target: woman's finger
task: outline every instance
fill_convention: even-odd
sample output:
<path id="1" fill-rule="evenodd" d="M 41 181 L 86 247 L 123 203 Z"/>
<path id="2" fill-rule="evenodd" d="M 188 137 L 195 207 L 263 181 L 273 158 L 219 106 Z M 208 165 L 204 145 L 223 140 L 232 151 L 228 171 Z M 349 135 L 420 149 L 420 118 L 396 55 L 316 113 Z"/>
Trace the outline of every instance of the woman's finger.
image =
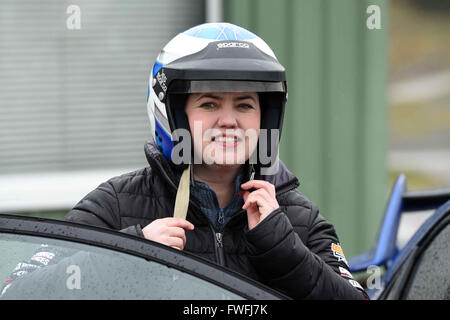
<path id="1" fill-rule="evenodd" d="M 166 226 L 171 227 L 178 227 L 190 230 L 192 230 L 194 229 L 194 225 L 190 222 L 186 220 L 181 218 L 170 217 L 161 219 L 162 221 L 163 219 L 166 224 Z"/>
<path id="2" fill-rule="evenodd" d="M 182 239 L 183 241 L 183 247 L 186 243 L 186 238 L 185 231 L 183 228 L 175 227 L 170 227 L 166 230 L 168 231 L 168 236 L 173 237 L 177 237 Z"/>
<path id="3" fill-rule="evenodd" d="M 178 237 L 167 237 L 165 243 L 166 245 L 179 249 L 179 250 L 183 250 L 184 248 L 184 243 L 182 239 Z"/>
<path id="4" fill-rule="evenodd" d="M 272 201 L 271 197 L 265 189 L 259 189 L 257 190 L 252 192 L 243 200 L 245 201 L 243 209 L 247 209 L 250 204 L 254 204 L 260 207 L 268 206 L 268 204 Z"/>
<path id="5" fill-rule="evenodd" d="M 269 214 L 276 209 L 280 207 L 276 199 L 267 193 L 266 189 L 258 189 L 257 191 L 251 192 L 248 196 L 246 201 L 244 204 L 243 209 L 248 211 L 249 210 L 253 211 L 252 207 L 256 207 L 256 211 L 264 217 Z"/>
<path id="6" fill-rule="evenodd" d="M 241 188 L 245 190 L 248 190 L 252 188 L 257 189 L 265 189 L 270 195 L 275 196 L 276 192 L 275 191 L 275 186 L 267 181 L 261 180 L 251 180 L 241 185 Z"/>

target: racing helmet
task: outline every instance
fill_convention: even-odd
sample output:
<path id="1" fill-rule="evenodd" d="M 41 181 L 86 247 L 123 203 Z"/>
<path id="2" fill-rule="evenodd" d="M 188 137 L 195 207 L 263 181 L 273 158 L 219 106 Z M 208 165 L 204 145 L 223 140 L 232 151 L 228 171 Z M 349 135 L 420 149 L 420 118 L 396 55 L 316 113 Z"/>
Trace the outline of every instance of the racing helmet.
<path id="1" fill-rule="evenodd" d="M 228 23 L 205 23 L 189 29 L 177 35 L 165 45 L 157 57 L 150 75 L 148 88 L 147 109 L 150 122 L 151 133 L 158 149 L 172 163 L 172 151 L 177 142 L 173 135 L 175 130 L 181 128 L 190 130 L 184 108 L 189 93 L 214 92 L 256 92 L 260 95 L 261 118 L 260 129 L 278 129 L 277 141 L 271 141 L 272 135 L 267 133 L 266 138 L 267 157 L 273 158 L 278 152 L 278 145 L 281 134 L 285 104 L 287 99 L 287 93 L 285 69 L 278 61 L 270 47 L 259 37 L 253 33 L 241 27 Z M 261 140 L 258 140 L 258 148 Z"/>

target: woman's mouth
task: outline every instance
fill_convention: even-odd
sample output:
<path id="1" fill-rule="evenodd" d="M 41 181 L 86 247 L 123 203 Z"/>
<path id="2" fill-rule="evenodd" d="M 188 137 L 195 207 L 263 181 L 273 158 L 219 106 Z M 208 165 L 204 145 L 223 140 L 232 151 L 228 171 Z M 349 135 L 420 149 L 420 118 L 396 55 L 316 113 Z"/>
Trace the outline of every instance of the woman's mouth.
<path id="1" fill-rule="evenodd" d="M 212 142 L 219 143 L 217 144 L 222 144 L 223 147 L 235 147 L 240 141 L 239 137 L 235 135 L 223 135 L 219 136 L 216 136 L 212 137 Z"/>

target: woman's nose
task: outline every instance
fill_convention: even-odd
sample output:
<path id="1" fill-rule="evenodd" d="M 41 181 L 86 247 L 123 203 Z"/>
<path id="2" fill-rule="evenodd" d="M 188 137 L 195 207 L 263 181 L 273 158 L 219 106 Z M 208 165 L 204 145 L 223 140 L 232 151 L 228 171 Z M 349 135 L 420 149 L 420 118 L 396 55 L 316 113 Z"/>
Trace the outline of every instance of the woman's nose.
<path id="1" fill-rule="evenodd" d="M 237 127 L 237 122 L 236 118 L 233 113 L 232 110 L 228 110 L 228 108 L 224 108 L 219 114 L 218 123 L 217 123 L 219 127 L 233 128 Z"/>

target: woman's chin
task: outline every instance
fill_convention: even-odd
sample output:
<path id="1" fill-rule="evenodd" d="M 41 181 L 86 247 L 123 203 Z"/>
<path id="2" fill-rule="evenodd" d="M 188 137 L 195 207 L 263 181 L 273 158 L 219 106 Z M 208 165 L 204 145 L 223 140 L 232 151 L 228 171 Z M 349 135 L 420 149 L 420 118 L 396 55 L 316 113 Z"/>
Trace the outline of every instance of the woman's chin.
<path id="1" fill-rule="evenodd" d="M 233 152 L 228 152 L 216 157 L 212 157 L 206 160 L 210 160 L 206 162 L 217 165 L 222 166 L 239 166 L 244 164 L 246 160 L 246 157 L 237 155 Z"/>

